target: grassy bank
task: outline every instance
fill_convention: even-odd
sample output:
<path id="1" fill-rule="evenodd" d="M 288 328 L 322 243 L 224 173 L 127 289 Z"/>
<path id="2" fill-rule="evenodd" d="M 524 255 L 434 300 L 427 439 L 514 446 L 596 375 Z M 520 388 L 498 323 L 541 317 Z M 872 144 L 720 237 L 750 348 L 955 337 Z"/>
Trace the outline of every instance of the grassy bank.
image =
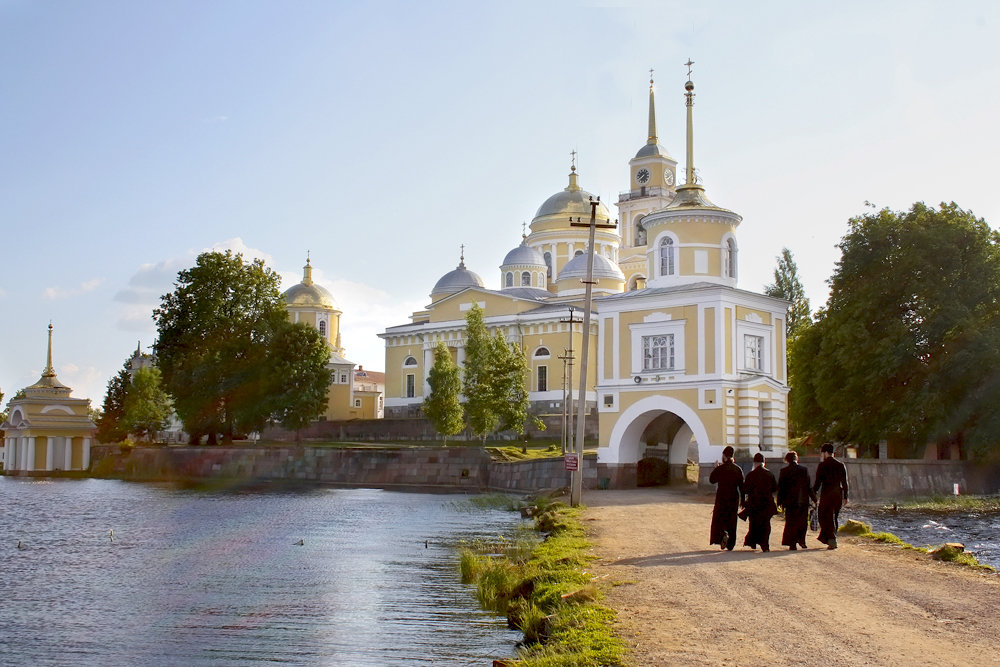
<path id="1" fill-rule="evenodd" d="M 974 512 L 1000 512 L 1000 495 L 987 496 L 965 495 L 943 495 L 899 501 L 893 504 L 897 511 L 910 510 L 932 512 L 949 512 L 953 511 Z"/>
<path id="2" fill-rule="evenodd" d="M 587 568 L 593 557 L 580 520 L 581 508 L 571 509 L 560 503 L 540 503 L 535 514 L 534 529 L 525 528 L 513 538 L 475 544 L 462 550 L 461 565 L 463 581 L 476 584 L 478 601 L 485 608 L 505 615 L 510 625 L 524 633 L 525 641 L 516 658 L 507 664 L 522 667 L 625 665 L 626 645 L 612 632 L 615 612 L 599 603 L 601 594 Z"/>
<path id="3" fill-rule="evenodd" d="M 937 560 L 952 562 L 977 569 L 992 572 L 997 571 L 992 566 L 980 563 L 976 557 L 951 544 L 946 544 L 936 548 L 917 547 L 904 541 L 896 535 L 886 532 L 873 532 L 871 525 L 855 520 L 848 520 L 837 531 L 842 534 L 850 535 L 878 542 L 895 545 L 901 548 L 927 554 Z"/>

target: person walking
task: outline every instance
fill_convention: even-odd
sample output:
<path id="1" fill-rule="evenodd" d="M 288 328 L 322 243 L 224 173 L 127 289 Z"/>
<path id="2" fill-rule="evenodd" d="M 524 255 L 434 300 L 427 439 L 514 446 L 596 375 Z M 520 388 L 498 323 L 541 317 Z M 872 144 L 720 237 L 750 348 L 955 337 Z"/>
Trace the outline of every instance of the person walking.
<path id="1" fill-rule="evenodd" d="M 790 450 L 785 456 L 786 466 L 779 471 L 777 498 L 777 504 L 784 509 L 785 521 L 781 544 L 789 547 L 789 550 L 796 550 L 800 546 L 805 550 L 810 500 L 815 501 L 816 497 L 810 485 L 808 469 L 798 463 L 798 454 Z"/>
<path id="2" fill-rule="evenodd" d="M 847 477 L 846 466 L 834 456 L 834 448 L 832 443 L 825 443 L 821 448 L 821 461 L 817 468 L 813 492 L 819 491 L 818 516 L 820 525 L 820 533 L 817 539 L 827 545 L 827 549 L 834 549 L 838 547 L 836 534 L 837 530 L 837 520 L 841 509 L 847 501 L 849 488 Z"/>
<path id="3" fill-rule="evenodd" d="M 771 529 L 770 521 L 772 516 L 777 513 L 774 497 L 777 487 L 777 483 L 772 472 L 766 468 L 765 459 L 762 453 L 758 452 L 753 457 L 754 466 L 753 470 L 747 474 L 744 482 L 745 500 L 744 506 L 747 514 L 748 522 L 748 531 L 744 541 L 744 546 L 748 546 L 754 549 L 759 545 L 762 552 L 768 552 Z"/>
<path id="4" fill-rule="evenodd" d="M 742 470 L 733 462 L 734 450 L 732 446 L 727 446 L 723 451 L 723 460 L 712 471 L 709 478 L 710 483 L 717 484 L 716 494 L 711 527 L 710 544 L 719 544 L 721 549 L 734 550 L 736 539 L 737 514 L 744 499 L 744 476 Z"/>

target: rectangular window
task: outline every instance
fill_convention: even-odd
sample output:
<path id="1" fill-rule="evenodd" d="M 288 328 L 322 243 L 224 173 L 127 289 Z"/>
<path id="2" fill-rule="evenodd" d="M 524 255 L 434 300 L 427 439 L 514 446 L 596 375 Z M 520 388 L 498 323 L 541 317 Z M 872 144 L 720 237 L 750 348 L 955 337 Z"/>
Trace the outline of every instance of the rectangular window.
<path id="1" fill-rule="evenodd" d="M 537 391 L 542 392 L 547 391 L 547 366 L 537 366 Z"/>
<path id="2" fill-rule="evenodd" d="M 343 383 L 347 383 L 347 375 L 345 374 L 341 374 L 340 378 L 340 382 Z"/>
<path id="3" fill-rule="evenodd" d="M 356 408 L 360 408 L 361 406 L 361 400 L 359 399 L 355 399 L 354 404 L 354 405 Z"/>
<path id="4" fill-rule="evenodd" d="M 665 335 L 642 336 L 643 358 L 643 371 L 673 370 L 675 358 L 674 351 L 674 334 L 663 334 Z"/>
<path id="5" fill-rule="evenodd" d="M 406 398 L 410 398 L 414 397 L 415 393 L 415 374 L 406 374 Z"/>
<path id="6" fill-rule="evenodd" d="M 748 370 L 764 371 L 764 361 L 763 357 L 764 339 L 762 336 L 750 335 L 745 335 L 745 363 Z"/>

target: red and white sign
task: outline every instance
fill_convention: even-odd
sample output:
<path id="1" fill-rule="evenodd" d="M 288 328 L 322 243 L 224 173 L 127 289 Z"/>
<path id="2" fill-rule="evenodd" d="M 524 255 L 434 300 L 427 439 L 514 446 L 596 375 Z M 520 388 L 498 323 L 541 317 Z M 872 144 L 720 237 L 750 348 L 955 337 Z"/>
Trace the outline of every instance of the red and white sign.
<path id="1" fill-rule="evenodd" d="M 576 471 L 580 468 L 578 467 L 579 461 L 577 453 L 566 453 L 565 456 L 565 470 L 570 471 Z"/>

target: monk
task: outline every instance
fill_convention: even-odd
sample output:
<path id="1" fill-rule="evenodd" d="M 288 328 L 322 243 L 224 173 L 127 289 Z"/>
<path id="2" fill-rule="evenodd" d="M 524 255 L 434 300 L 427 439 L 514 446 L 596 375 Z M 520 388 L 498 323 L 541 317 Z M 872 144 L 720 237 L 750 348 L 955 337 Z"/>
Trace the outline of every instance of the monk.
<path id="1" fill-rule="evenodd" d="M 744 502 L 744 492 L 743 488 L 744 478 L 742 470 L 733 462 L 734 450 L 732 446 L 726 446 L 722 454 L 722 462 L 714 468 L 708 480 L 717 486 L 711 529 L 710 544 L 719 544 L 721 549 L 732 551 L 736 542 L 736 530 L 739 507 Z"/>
<path id="2" fill-rule="evenodd" d="M 813 492 L 819 491 L 818 516 L 820 525 L 820 533 L 817 538 L 821 542 L 827 545 L 827 549 L 837 549 L 837 518 L 842 507 L 847 501 L 849 487 L 845 465 L 834 456 L 834 448 L 832 443 L 825 443 L 821 448 L 821 461 L 817 468 Z"/>
<path id="3" fill-rule="evenodd" d="M 745 507 L 748 519 L 748 532 L 745 538 L 744 545 L 754 549 L 759 545 L 762 552 L 769 552 L 769 539 L 771 530 L 770 519 L 777 511 L 774 499 L 774 495 L 777 489 L 777 483 L 773 474 L 766 468 L 765 459 L 762 453 L 758 452 L 754 456 L 754 469 L 747 474 L 744 482 L 745 500 Z"/>
<path id="4" fill-rule="evenodd" d="M 797 550 L 800 545 L 805 550 L 810 500 L 816 501 L 815 493 L 811 490 L 808 469 L 798 463 L 798 454 L 790 450 L 785 456 L 786 466 L 779 471 L 777 498 L 777 504 L 784 509 L 785 521 L 781 544 L 789 547 L 789 550 Z"/>

